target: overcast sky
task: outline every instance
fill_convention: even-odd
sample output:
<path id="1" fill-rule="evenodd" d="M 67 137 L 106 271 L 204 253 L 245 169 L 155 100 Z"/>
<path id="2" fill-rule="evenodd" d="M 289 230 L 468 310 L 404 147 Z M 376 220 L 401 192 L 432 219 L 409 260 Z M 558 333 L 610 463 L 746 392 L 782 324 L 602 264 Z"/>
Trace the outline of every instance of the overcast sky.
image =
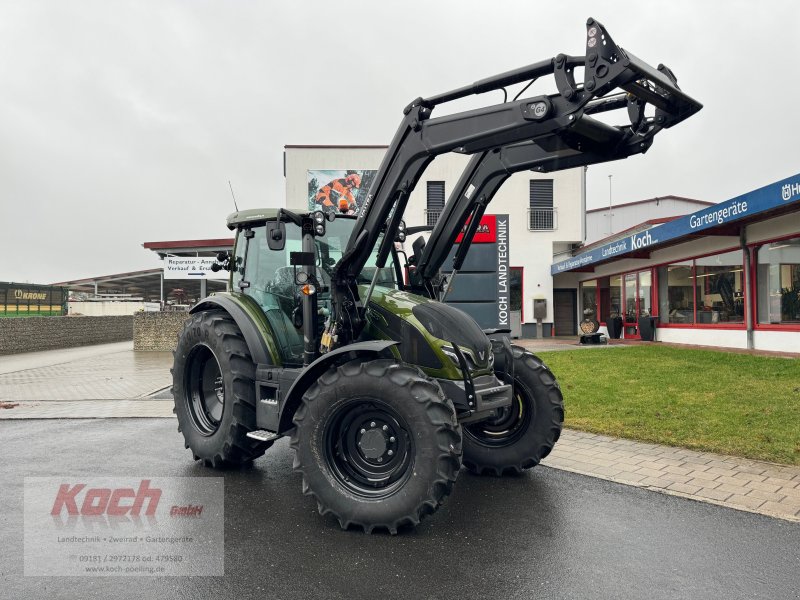
<path id="1" fill-rule="evenodd" d="M 131 1 L 0 1 L 0 250 L 4 258 L 0 280 L 45 283 L 159 266 L 157 258 L 140 245 L 146 241 L 228 236 L 223 219 L 233 208 L 227 181 L 232 180 L 240 208 L 283 205 L 282 151 L 285 144 L 388 144 L 409 100 L 451 89 L 490 75 L 564 53 L 583 55 L 586 17 L 600 19 L 618 44 L 655 66 L 662 61 L 674 71 L 682 88 L 706 106 L 697 116 L 658 136 L 647 155 L 588 169 L 587 190 L 589 208 L 608 204 L 608 174 L 612 174 L 614 204 L 672 194 L 718 202 L 800 172 L 800 74 L 800 4 L 795 0 L 750 2 L 674 0 L 670 2 L 416 1 Z M 487 96 L 476 99 L 487 105 L 502 98 Z"/>

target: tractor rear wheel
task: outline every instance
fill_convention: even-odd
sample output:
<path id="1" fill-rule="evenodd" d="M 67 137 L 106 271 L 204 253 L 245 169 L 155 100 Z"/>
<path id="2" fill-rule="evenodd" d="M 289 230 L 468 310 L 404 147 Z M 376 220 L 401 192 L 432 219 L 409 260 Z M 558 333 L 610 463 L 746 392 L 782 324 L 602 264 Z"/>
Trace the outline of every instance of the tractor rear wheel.
<path id="1" fill-rule="evenodd" d="M 212 310 L 195 314 L 185 323 L 174 354 L 173 381 L 174 412 L 178 420 L 178 431 L 183 434 L 186 448 L 191 450 L 195 459 L 217 468 L 245 464 L 262 455 L 273 444 L 248 438 L 246 434 L 256 429 L 255 366 L 238 325 L 225 311 Z"/>
<path id="2" fill-rule="evenodd" d="M 290 442 L 295 451 L 294 469 L 303 475 L 303 493 L 315 496 L 321 515 L 332 514 L 344 530 L 354 524 L 370 534 L 375 528 L 387 530 L 394 535 L 402 525 L 416 526 L 424 515 L 434 512 L 450 492 L 461 465 L 461 432 L 452 403 L 444 397 L 440 387 L 415 368 L 382 359 L 368 362 L 355 361 L 330 369 L 308 389 L 294 417 L 295 429 Z"/>
<path id="3" fill-rule="evenodd" d="M 464 426 L 464 465 L 475 473 L 501 475 L 507 472 L 520 473 L 522 469 L 532 468 L 549 454 L 560 435 L 564 418 L 563 397 L 555 376 L 535 355 L 517 346 L 512 346 L 514 380 L 512 405 L 502 410 L 496 418 Z M 506 373 L 500 371 L 504 357 L 504 353 L 498 353 L 495 361 L 496 375 L 502 379 Z"/>

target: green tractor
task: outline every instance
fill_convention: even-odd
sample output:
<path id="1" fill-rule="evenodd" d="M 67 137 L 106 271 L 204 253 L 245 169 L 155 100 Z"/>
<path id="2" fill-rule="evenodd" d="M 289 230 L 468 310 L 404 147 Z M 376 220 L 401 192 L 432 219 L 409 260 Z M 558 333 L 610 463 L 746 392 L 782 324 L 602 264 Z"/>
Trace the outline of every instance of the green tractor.
<path id="1" fill-rule="evenodd" d="M 553 373 L 532 353 L 511 344 L 503 331 L 485 331 L 468 315 L 442 301 L 464 258 L 485 209 L 509 174 L 528 169 L 546 172 L 620 159 L 647 151 L 656 134 L 696 113 L 702 106 L 680 90 L 669 68 L 655 69 L 619 48 L 598 21 L 587 21 L 586 56 L 563 55 L 410 104 L 357 217 L 322 211 L 299 213 L 284 209 L 241 210 L 228 217 L 228 227 L 237 233 L 233 253 L 219 257 L 219 267 L 230 270 L 230 292 L 214 294 L 195 306 L 178 340 L 173 369 L 173 391 L 179 428 L 194 458 L 216 468 L 247 463 L 261 456 L 280 437 L 289 436 L 295 453 L 294 468 L 303 475 L 303 492 L 315 496 L 321 514 L 333 514 L 343 528 L 385 529 L 393 533 L 435 511 L 450 492 L 462 465 L 479 474 L 517 473 L 541 462 L 558 440 L 564 415 L 562 394 Z M 410 193 L 434 156 L 449 152 L 467 153 L 473 156 L 426 242 L 417 238 L 408 257 L 401 245 L 417 228 L 407 228 L 402 219 Z M 437 118 L 430 115 L 438 104 L 532 80 L 553 74 L 560 93 L 522 99 Z M 592 115 L 625 108 L 628 118 L 624 125 L 610 126 Z M 464 236 L 446 278 L 440 273 L 460 232 Z M 575 67 L 584 69 L 584 82 L 575 83 Z"/>

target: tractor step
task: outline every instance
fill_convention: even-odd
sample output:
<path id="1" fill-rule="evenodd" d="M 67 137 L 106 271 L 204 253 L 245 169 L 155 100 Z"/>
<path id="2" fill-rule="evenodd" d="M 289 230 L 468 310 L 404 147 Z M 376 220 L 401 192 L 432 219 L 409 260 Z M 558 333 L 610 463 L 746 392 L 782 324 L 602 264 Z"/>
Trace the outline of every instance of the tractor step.
<path id="1" fill-rule="evenodd" d="M 273 432 L 265 430 L 257 430 L 246 433 L 247 437 L 264 442 L 271 441 L 282 437 L 280 434 Z"/>

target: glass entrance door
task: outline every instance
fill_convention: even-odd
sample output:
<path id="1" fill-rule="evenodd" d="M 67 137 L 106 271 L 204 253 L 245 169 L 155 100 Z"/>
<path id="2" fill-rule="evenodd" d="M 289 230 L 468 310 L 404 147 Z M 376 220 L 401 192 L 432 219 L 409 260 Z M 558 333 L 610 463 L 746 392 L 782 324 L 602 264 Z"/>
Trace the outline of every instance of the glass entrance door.
<path id="1" fill-rule="evenodd" d="M 626 273 L 623 277 L 624 284 L 623 288 L 624 324 L 624 337 L 628 339 L 641 339 L 638 324 L 639 317 L 651 316 L 652 310 L 652 275 L 649 270 L 640 272 Z"/>
<path id="2" fill-rule="evenodd" d="M 637 324 L 638 318 L 638 309 L 637 278 L 637 273 L 628 273 L 624 275 L 624 304 L 625 308 L 624 319 L 624 337 L 638 339 L 639 337 Z"/>

